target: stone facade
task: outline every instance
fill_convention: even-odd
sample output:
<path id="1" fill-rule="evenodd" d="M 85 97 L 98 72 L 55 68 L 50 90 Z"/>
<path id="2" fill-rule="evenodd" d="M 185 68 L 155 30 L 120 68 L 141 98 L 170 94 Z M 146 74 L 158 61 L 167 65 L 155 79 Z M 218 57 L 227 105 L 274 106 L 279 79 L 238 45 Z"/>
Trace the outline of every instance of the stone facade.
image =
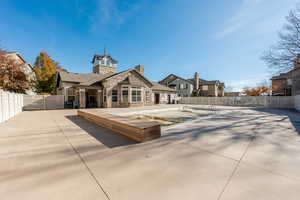
<path id="1" fill-rule="evenodd" d="M 112 73 L 116 73 L 116 67 L 106 66 L 97 65 L 93 67 L 93 73 L 102 74 Z"/>

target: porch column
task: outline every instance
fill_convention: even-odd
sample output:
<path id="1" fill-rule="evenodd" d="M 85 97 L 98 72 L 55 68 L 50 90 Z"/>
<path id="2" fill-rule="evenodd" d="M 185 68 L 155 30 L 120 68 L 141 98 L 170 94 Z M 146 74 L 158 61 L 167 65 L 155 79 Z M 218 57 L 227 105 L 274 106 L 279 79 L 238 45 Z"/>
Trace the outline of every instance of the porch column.
<path id="1" fill-rule="evenodd" d="M 64 101 L 67 102 L 68 100 L 68 88 L 70 87 L 65 87 L 64 89 L 63 87 L 64 93 Z"/>
<path id="2" fill-rule="evenodd" d="M 85 89 L 81 89 L 83 88 L 79 89 L 79 103 L 80 103 L 79 107 L 82 108 L 86 108 L 86 96 Z"/>
<path id="3" fill-rule="evenodd" d="M 132 90 L 131 86 L 128 86 L 128 103 L 131 104 L 132 102 Z"/>
<path id="4" fill-rule="evenodd" d="M 106 106 L 107 108 L 111 108 L 112 106 L 112 97 L 111 99 L 112 95 L 112 88 L 106 88 Z"/>
<path id="5" fill-rule="evenodd" d="M 102 90 L 97 90 L 97 106 L 98 108 L 102 107 Z"/>

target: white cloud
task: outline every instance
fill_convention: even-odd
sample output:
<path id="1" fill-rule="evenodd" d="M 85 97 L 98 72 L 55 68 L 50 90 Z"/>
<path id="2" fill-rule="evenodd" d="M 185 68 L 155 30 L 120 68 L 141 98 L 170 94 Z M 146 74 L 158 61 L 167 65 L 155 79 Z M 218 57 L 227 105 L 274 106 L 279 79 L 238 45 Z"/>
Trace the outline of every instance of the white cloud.
<path id="1" fill-rule="evenodd" d="M 285 19 L 284 18 L 288 13 L 290 9 L 292 9 L 296 4 L 298 0 L 243 0 L 239 9 L 229 19 L 224 22 L 220 31 L 215 34 L 215 39 L 222 39 L 233 34 L 241 31 L 246 29 L 246 33 L 258 34 L 262 33 L 271 32 L 276 32 L 282 25 Z"/>
<path id="2" fill-rule="evenodd" d="M 103 30 L 103 26 L 108 25 L 113 25 L 118 26 L 122 24 L 127 20 L 133 16 L 139 11 L 140 11 L 144 2 L 145 1 L 141 1 L 138 3 L 134 4 L 130 4 L 124 1 L 119 2 L 118 4 L 116 0 L 97 0 L 96 8 L 95 9 L 91 17 L 92 25 L 91 24 L 92 31 Z"/>

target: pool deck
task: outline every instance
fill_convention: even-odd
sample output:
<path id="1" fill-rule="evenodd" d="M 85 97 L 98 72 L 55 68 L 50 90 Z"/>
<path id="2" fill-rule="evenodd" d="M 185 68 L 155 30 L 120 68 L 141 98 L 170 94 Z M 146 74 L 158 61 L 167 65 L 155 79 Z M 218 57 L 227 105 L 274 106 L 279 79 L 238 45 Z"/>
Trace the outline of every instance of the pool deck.
<path id="1" fill-rule="evenodd" d="M 300 112 L 285 110 L 258 109 L 230 107 L 217 107 L 217 112 L 210 116 L 196 119 L 164 128 L 160 139 L 139 144 L 123 136 L 97 126 L 77 116 L 75 110 L 31 111 L 21 113 L 7 122 L 0 124 L 0 195 L 3 200 L 31 200 L 35 199 L 52 200 L 70 199 L 74 200 L 91 199 L 130 200 L 183 200 L 196 200 L 200 199 L 211 200 L 262 200 L 271 199 L 298 200 L 300 195 Z M 142 112 L 146 109 L 160 109 L 164 112 L 169 109 L 175 109 L 175 105 L 170 107 L 166 106 L 129 109 L 104 109 L 107 113 Z"/>

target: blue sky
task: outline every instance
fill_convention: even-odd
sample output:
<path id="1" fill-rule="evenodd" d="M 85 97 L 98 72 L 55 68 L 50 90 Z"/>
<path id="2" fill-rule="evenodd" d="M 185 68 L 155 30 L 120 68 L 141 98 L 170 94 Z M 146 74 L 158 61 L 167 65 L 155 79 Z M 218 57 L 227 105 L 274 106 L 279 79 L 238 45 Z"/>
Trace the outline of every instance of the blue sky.
<path id="1" fill-rule="evenodd" d="M 141 64 L 145 66 L 145 73 L 148 78 L 158 81 L 171 73 L 187 78 L 193 76 L 194 72 L 198 71 L 203 79 L 224 81 L 227 86 L 232 86 L 236 91 L 246 86 L 254 86 L 270 77 L 265 64 L 260 59 L 261 53 L 277 40 L 277 33 L 281 28 L 290 9 L 294 7 L 299 0 L 166 0 L 64 0 L 41 1 L 37 0 L 1 0 L 0 13 L 0 45 L 8 50 L 21 52 L 27 61 L 33 63 L 40 50 L 45 50 L 66 69 L 73 72 L 90 73 L 92 69 L 91 60 L 94 54 L 101 54 L 105 45 L 112 56 L 119 61 L 119 71 Z"/>

